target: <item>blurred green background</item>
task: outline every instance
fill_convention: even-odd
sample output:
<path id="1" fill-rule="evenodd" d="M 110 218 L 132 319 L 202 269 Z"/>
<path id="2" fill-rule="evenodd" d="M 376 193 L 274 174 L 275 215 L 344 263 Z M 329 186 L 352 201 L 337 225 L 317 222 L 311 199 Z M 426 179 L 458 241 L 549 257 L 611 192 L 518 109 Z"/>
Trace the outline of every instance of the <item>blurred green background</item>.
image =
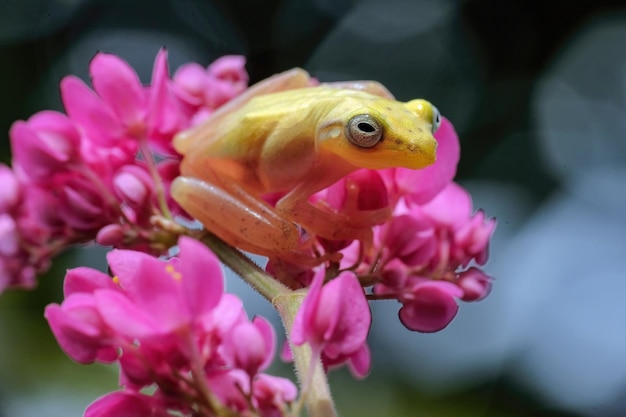
<path id="1" fill-rule="evenodd" d="M 322 80 L 375 79 L 384 83 L 401 100 L 422 96 L 432 101 L 456 125 L 463 149 L 457 179 L 473 193 L 475 205 L 499 220 L 487 271 L 497 279 L 488 301 L 463 306 L 452 325 L 437 335 L 412 334 L 397 323 L 397 304 L 375 304 L 371 342 L 375 362 L 371 376 L 359 383 L 340 371 L 330 377 L 342 416 L 626 416 L 626 304 L 622 299 L 626 289 L 626 103 L 626 5 L 625 1 L 447 0 L 150 0 L 0 0 L 0 130 L 7 132 L 12 122 L 47 108 L 60 109 L 58 81 L 69 72 L 88 80 L 87 63 L 97 51 L 113 52 L 127 60 L 147 83 L 156 51 L 166 45 L 172 71 L 189 60 L 207 64 L 223 54 L 246 54 L 252 81 L 295 66 L 303 67 Z M 78 416 L 89 402 L 117 386 L 115 368 L 75 365 L 60 352 L 42 316 L 45 304 L 60 301 L 63 270 L 76 264 L 104 267 L 103 250 L 82 248 L 62 256 L 33 292 L 11 291 L 0 296 L 0 417 Z M 272 315 L 270 308 L 231 276 L 228 287 L 246 298 L 251 314 Z M 10 162 L 7 134 L 0 142 L 0 162 Z M 277 372 L 288 373 L 288 366 L 277 366 Z"/>

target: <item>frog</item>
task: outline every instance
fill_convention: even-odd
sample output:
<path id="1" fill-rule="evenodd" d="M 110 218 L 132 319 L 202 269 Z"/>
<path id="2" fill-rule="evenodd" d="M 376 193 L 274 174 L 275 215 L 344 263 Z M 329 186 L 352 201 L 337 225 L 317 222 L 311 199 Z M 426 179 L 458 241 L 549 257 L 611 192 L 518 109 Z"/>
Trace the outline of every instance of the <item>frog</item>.
<path id="1" fill-rule="evenodd" d="M 425 99 L 398 102 L 388 89 L 377 81 L 353 81 L 318 83 L 304 69 L 294 68 L 261 81 L 218 109 L 202 123 L 175 136 L 173 143 L 175 150 L 182 155 L 181 174 L 171 184 L 171 195 L 178 204 L 208 230 L 232 246 L 251 253 L 298 263 L 311 258 L 312 236 L 331 240 L 354 239 L 371 239 L 371 228 L 382 221 L 380 212 L 365 212 L 349 217 L 310 203 L 309 197 L 333 184 L 358 169 L 423 168 L 435 163 L 437 144 L 434 135 L 442 120 L 438 109 Z M 281 196 L 273 206 L 264 197 L 273 193 Z"/>

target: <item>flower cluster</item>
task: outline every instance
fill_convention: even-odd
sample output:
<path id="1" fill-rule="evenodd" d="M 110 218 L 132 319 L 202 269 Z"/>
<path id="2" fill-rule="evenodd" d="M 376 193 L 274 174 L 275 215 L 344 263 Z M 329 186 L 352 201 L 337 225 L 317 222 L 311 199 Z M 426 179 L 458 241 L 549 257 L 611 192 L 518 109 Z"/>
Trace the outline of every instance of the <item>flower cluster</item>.
<path id="1" fill-rule="evenodd" d="M 164 262 L 141 252 L 129 250 L 114 250 L 108 254 L 108 262 L 115 278 L 85 267 L 68 270 L 64 284 L 65 299 L 61 305 L 51 304 L 46 308 L 45 315 L 60 345 L 71 358 L 81 363 L 100 362 L 104 363 L 119 362 L 123 389 L 100 398 L 87 409 L 85 416 L 142 415 L 166 416 L 171 411 L 183 415 L 241 415 L 280 416 L 297 397 L 297 389 L 291 381 L 262 373 L 272 361 L 276 344 L 273 328 L 262 316 L 249 321 L 240 300 L 234 296 L 223 292 L 223 278 L 218 260 L 203 244 L 191 238 L 183 237 L 179 240 L 180 255 Z M 155 388 L 152 395 L 144 394 L 146 386 Z"/>
<path id="2" fill-rule="evenodd" d="M 175 223 L 175 216 L 189 217 L 170 196 L 170 185 L 179 174 L 180 157 L 171 146 L 174 136 L 206 119 L 212 112 L 247 89 L 243 57 L 223 57 L 206 68 L 194 63 L 183 66 L 170 78 L 165 51 L 158 52 L 150 86 L 143 86 L 129 64 L 112 55 L 97 53 L 90 66 L 93 90 L 76 77 L 68 76 L 61 81 L 61 94 L 66 113 L 44 111 L 11 126 L 12 168 L 0 164 L 0 289 L 11 286 L 32 287 L 37 273 L 48 268 L 51 258 L 73 243 L 92 241 L 117 248 L 107 255 L 113 277 L 88 268 L 74 268 L 65 275 L 65 301 L 47 307 L 45 315 L 60 345 L 70 357 L 81 363 L 119 363 L 123 390 L 100 397 L 87 410 L 85 416 L 133 415 L 234 416 L 281 416 L 297 414 L 301 404 L 324 390 L 307 390 L 318 372 L 346 364 L 356 377 L 364 377 L 370 369 L 370 353 L 366 340 L 372 320 L 368 301 L 390 299 L 400 302 L 399 319 L 410 331 L 433 332 L 447 327 L 458 311 L 458 300 L 477 301 L 488 295 L 492 279 L 480 269 L 488 259 L 488 246 L 496 223 L 481 211 L 474 212 L 469 194 L 453 181 L 460 153 L 458 136 L 446 118 L 435 135 L 438 144 L 436 164 L 423 169 L 358 170 L 309 198 L 310 204 L 344 226 L 343 240 L 328 240 L 302 230 L 303 249 L 292 258 L 270 257 L 265 274 L 234 249 L 218 243 L 220 259 L 230 259 L 230 267 L 248 265 L 237 272 L 280 310 L 290 342 L 284 354 L 295 359 L 301 378 L 302 395 L 298 402 L 294 383 L 265 373 L 273 357 L 276 342 L 273 327 L 263 318 L 248 319 L 238 298 L 223 292 L 223 280 L 217 259 L 204 245 L 185 234 L 213 243 L 211 236 Z M 160 261 L 154 255 L 165 255 L 178 244 L 179 256 Z M 253 89 L 230 103 L 235 107 L 259 91 Z M 282 196 L 278 194 L 262 196 L 271 206 Z M 308 374 L 297 358 L 308 360 Z M 219 113 L 228 115 L 228 105 Z"/>
<path id="3" fill-rule="evenodd" d="M 495 219 L 487 219 L 482 211 L 473 214 L 471 198 L 464 189 L 452 181 L 459 158 L 460 150 L 458 138 L 450 122 L 445 117 L 435 136 L 438 142 L 437 161 L 434 165 L 418 171 L 401 168 L 382 170 L 359 170 L 312 197 L 313 203 L 354 222 L 365 221 L 376 223 L 371 241 L 356 240 L 334 241 L 318 239 L 317 253 L 339 252 L 343 256 L 339 265 L 331 263 L 327 265 L 326 275 L 331 277 L 339 272 L 355 274 L 362 286 L 371 288 L 370 294 L 354 295 L 366 299 L 397 299 L 402 305 L 399 314 L 400 320 L 408 329 L 423 332 L 434 332 L 446 328 L 458 311 L 457 300 L 476 301 L 484 298 L 489 292 L 492 279 L 477 267 L 487 262 L 489 242 L 495 226 Z M 313 275 L 311 271 L 282 263 L 278 260 L 271 260 L 267 269 L 281 279 L 291 278 L 289 284 L 294 285 L 293 276 L 299 276 L 296 286 L 309 286 Z M 320 304 L 328 304 L 327 300 L 319 300 Z"/>
<path id="4" fill-rule="evenodd" d="M 42 111 L 23 121 L 15 121 L 10 131 L 12 150 L 12 169 L 0 165 L 0 254 L 0 291 L 9 286 L 33 287 L 36 273 L 47 269 L 52 257 L 73 243 L 95 240 L 100 244 L 137 249 L 156 254 L 162 253 L 175 243 L 152 226 L 153 214 L 168 218 L 182 211 L 169 196 L 169 185 L 178 174 L 179 157 L 171 147 L 173 136 L 205 118 L 215 109 L 244 90 L 248 81 L 243 57 L 229 56 L 221 58 L 207 68 L 192 63 L 181 67 L 171 80 L 168 74 L 166 51 L 162 50 L 157 56 L 150 86 L 143 86 L 134 70 L 126 63 L 114 55 L 99 53 L 91 60 L 90 68 L 93 90 L 77 77 L 67 76 L 61 82 L 61 95 L 66 114 L 53 111 Z"/>

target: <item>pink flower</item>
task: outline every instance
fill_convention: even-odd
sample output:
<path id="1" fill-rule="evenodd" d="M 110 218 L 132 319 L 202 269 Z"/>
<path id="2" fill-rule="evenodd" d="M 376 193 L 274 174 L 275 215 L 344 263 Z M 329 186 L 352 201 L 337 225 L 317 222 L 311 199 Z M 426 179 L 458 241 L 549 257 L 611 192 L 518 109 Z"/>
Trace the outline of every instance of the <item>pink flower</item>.
<path id="1" fill-rule="evenodd" d="M 3 191 L 0 195 L 0 213 L 7 213 L 13 211 L 18 204 L 21 196 L 19 183 L 15 175 L 11 169 L 5 165 L 0 163 L 0 187 Z"/>
<path id="2" fill-rule="evenodd" d="M 117 357 L 115 346 L 118 341 L 114 331 L 105 322 L 99 310 L 95 296 L 95 292 L 104 290 L 119 291 L 107 275 L 93 269 L 81 267 L 68 271 L 64 284 L 65 299 L 62 305 L 52 304 L 46 307 L 44 316 L 48 321 L 55 336 L 60 346 L 71 358 L 80 363 L 91 363 L 97 360 L 106 363 L 114 361 Z"/>
<path id="3" fill-rule="evenodd" d="M 265 374 L 259 374 L 256 378 L 253 383 L 252 393 L 255 405 L 261 412 L 261 415 L 267 417 L 281 417 L 285 414 L 282 411 L 286 405 L 294 401 L 297 396 L 297 387 L 288 379 Z"/>
<path id="4" fill-rule="evenodd" d="M 13 256 L 19 251 L 19 236 L 16 223 L 12 217 L 6 214 L 0 214 L 0 257 L 8 257 Z"/>
<path id="5" fill-rule="evenodd" d="M 276 341 L 274 331 L 269 322 L 265 319 L 261 317 L 255 317 L 251 323 L 246 321 L 238 323 L 230 329 L 224 344 L 224 352 L 229 361 L 234 367 L 242 369 L 251 377 L 255 375 L 259 372 L 268 368 L 273 358 Z"/>
<path id="6" fill-rule="evenodd" d="M 113 55 L 98 52 L 89 65 L 93 90 L 77 77 L 67 76 L 61 82 L 62 100 L 68 115 L 51 111 L 41 111 L 25 121 L 15 121 L 10 132 L 13 154 L 13 170 L 0 164 L 0 213 L 12 216 L 11 239 L 5 241 L 5 253 L 10 242 L 14 256 L 0 259 L 0 279 L 5 285 L 32 286 L 35 274 L 48 269 L 52 258 L 71 245 L 95 240 L 99 243 L 159 254 L 166 252 L 169 240 L 154 216 L 187 215 L 170 196 L 169 189 L 174 178 L 179 175 L 179 157 L 173 150 L 171 142 L 174 135 L 189 127 L 199 108 L 193 109 L 174 92 L 179 87 L 169 78 L 166 51 L 160 50 L 155 60 L 151 85 L 143 86 L 134 70 L 123 60 Z M 245 89 L 247 81 L 243 57 L 230 56 L 218 61 L 203 72 L 206 79 L 202 91 L 203 97 L 211 96 L 212 102 L 202 101 L 203 109 L 214 109 Z M 2 233 L 6 235 L 8 222 L 4 221 Z"/>
<path id="7" fill-rule="evenodd" d="M 72 122 L 63 114 L 51 111 L 44 111 L 34 115 L 26 122 L 18 121 L 13 124 L 10 131 L 14 168 L 18 169 L 19 175 L 30 181 L 37 182 L 49 182 L 52 176 L 58 173 L 67 171 L 70 163 L 76 161 L 80 145 L 80 136 Z"/>
<path id="8" fill-rule="evenodd" d="M 166 417 L 171 416 L 162 402 L 150 396 L 130 391 L 117 391 L 101 397 L 89 405 L 85 412 L 84 417 L 108 417 L 112 416 L 121 417 L 134 417 L 138 416 L 147 417 Z"/>
<path id="9" fill-rule="evenodd" d="M 253 379 L 251 388 L 250 378 L 241 370 L 231 370 L 214 373 L 208 377 L 208 382 L 211 389 L 225 405 L 243 415 L 248 406 L 248 402 L 245 396 L 249 396 L 253 406 L 258 410 L 263 417 L 281 417 L 285 415 L 282 411 L 286 409 L 287 405 L 295 400 L 297 396 L 297 388 L 290 380 L 265 374 L 259 374 Z"/>
<path id="10" fill-rule="evenodd" d="M 437 158 L 435 164 L 419 170 L 400 168 L 381 171 L 390 189 L 394 190 L 402 196 L 406 196 L 408 201 L 415 204 L 423 204 L 429 201 L 439 193 L 455 177 L 456 169 L 460 156 L 460 146 L 458 138 L 453 126 L 447 118 L 443 117 L 441 124 L 434 136 L 438 143 L 437 150 Z"/>
<path id="11" fill-rule="evenodd" d="M 180 257 L 164 262 L 144 253 L 125 250 L 113 250 L 107 257 L 111 269 L 115 274 L 124 293 L 108 291 L 97 295 L 98 303 L 106 307 L 102 312 L 105 321 L 119 334 L 131 339 L 174 334 L 190 328 L 195 323 L 204 319 L 205 315 L 210 314 L 219 301 L 223 292 L 223 279 L 220 265 L 214 255 L 208 251 L 204 245 L 193 239 L 182 237 L 179 242 Z"/>
<path id="12" fill-rule="evenodd" d="M 197 123 L 208 116 L 214 110 L 245 90 L 248 82 L 248 76 L 245 70 L 245 59 L 241 56 L 232 56 L 220 57 L 206 69 L 196 63 L 192 63 L 181 66 L 174 75 L 173 79 L 174 83 L 173 90 L 177 97 L 186 105 L 194 120 L 193 124 Z"/>
<path id="13" fill-rule="evenodd" d="M 112 183 L 114 192 L 120 200 L 128 204 L 139 213 L 144 214 L 148 214 L 150 210 L 145 210 L 146 206 L 150 204 L 155 195 L 155 187 L 154 180 L 147 171 L 146 167 L 138 163 L 136 164 L 126 165 L 120 168 L 114 175 Z"/>
<path id="14" fill-rule="evenodd" d="M 69 356 L 82 363 L 119 361 L 121 369 L 120 381 L 126 390 L 103 397 L 88 408 L 95 415 L 112 409 L 123 414 L 132 412 L 161 413 L 202 408 L 210 410 L 215 405 L 206 399 L 206 387 L 229 408 L 238 412 L 249 410 L 251 404 L 264 409 L 263 415 L 273 416 L 295 397 L 295 387 L 288 381 L 264 376 L 260 372 L 268 367 L 273 358 L 275 342 L 274 332 L 268 321 L 259 317 L 249 322 L 240 302 L 235 296 L 223 293 L 223 278 L 217 258 L 201 242 L 182 236 L 178 243 L 180 250 L 179 257 L 163 261 L 140 252 L 127 250 L 114 250 L 107 256 L 114 278 L 89 268 L 76 268 L 67 272 L 64 289 L 65 299 L 61 305 L 54 304 L 47 306 L 45 315 L 60 345 Z M 157 389 L 152 397 L 139 394 L 142 389 L 156 385 Z M 242 393 L 250 394 L 251 402 Z"/>
<path id="15" fill-rule="evenodd" d="M 338 365 L 362 354 L 371 322 L 371 315 L 368 303 L 360 283 L 353 273 L 344 272 L 323 286 L 324 272 L 321 268 L 316 275 L 305 299 L 295 319 L 290 340 L 297 346 L 307 342 L 315 352 L 332 365 Z M 369 366 L 369 360 L 359 365 L 357 375 L 362 376 L 367 373 Z"/>
<path id="16" fill-rule="evenodd" d="M 95 92 L 90 90 L 79 78 L 69 76 L 62 80 L 61 87 L 62 99 L 68 114 L 85 132 L 88 139 L 97 146 L 106 148 L 118 146 L 125 141 L 140 140 L 148 140 L 160 151 L 169 154 L 173 154 L 170 143 L 173 135 L 188 126 L 188 120 L 176 103 L 175 98 L 168 85 L 166 52 L 162 49 L 156 57 L 152 84 L 149 89 L 144 88 L 134 70 L 125 62 L 116 56 L 99 52 L 90 63 L 90 72 Z"/>
<path id="17" fill-rule="evenodd" d="M 457 286 L 451 283 L 443 281 L 427 281 L 416 282 L 410 291 L 405 291 L 399 298 L 403 305 L 399 312 L 399 316 L 401 321 L 408 329 L 423 332 L 433 332 L 440 331 L 448 325 L 457 313 L 458 307 L 456 300 L 463 295 L 463 291 Z"/>
<path id="18" fill-rule="evenodd" d="M 466 266 L 473 258 L 480 266 L 487 261 L 489 243 L 496 224 L 495 219 L 486 219 L 482 210 L 472 216 L 472 202 L 469 193 L 457 184 L 451 183 L 433 199 L 421 207 L 422 212 L 435 224 L 437 228 L 451 237 L 449 252 L 444 256 L 461 265 Z"/>
<path id="19" fill-rule="evenodd" d="M 462 299 L 465 301 L 478 301 L 484 299 L 490 292 L 492 284 L 492 278 L 479 269 L 474 267 L 472 267 L 467 270 L 459 274 L 458 284 L 464 293 Z"/>

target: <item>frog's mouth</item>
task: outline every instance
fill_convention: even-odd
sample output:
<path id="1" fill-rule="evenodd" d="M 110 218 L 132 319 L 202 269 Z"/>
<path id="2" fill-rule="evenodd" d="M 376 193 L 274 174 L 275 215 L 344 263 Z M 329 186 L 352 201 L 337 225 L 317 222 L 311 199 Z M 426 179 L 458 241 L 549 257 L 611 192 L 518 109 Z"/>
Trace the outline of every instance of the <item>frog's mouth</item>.
<path id="1" fill-rule="evenodd" d="M 373 169 L 382 169 L 400 167 L 412 169 L 421 169 L 433 164 L 436 159 L 436 155 L 437 143 L 433 136 L 429 138 L 423 138 L 418 141 L 407 142 L 402 140 L 397 140 L 386 138 L 373 148 L 367 149 L 360 149 L 347 147 L 338 150 L 340 155 L 354 165 L 362 168 Z"/>

